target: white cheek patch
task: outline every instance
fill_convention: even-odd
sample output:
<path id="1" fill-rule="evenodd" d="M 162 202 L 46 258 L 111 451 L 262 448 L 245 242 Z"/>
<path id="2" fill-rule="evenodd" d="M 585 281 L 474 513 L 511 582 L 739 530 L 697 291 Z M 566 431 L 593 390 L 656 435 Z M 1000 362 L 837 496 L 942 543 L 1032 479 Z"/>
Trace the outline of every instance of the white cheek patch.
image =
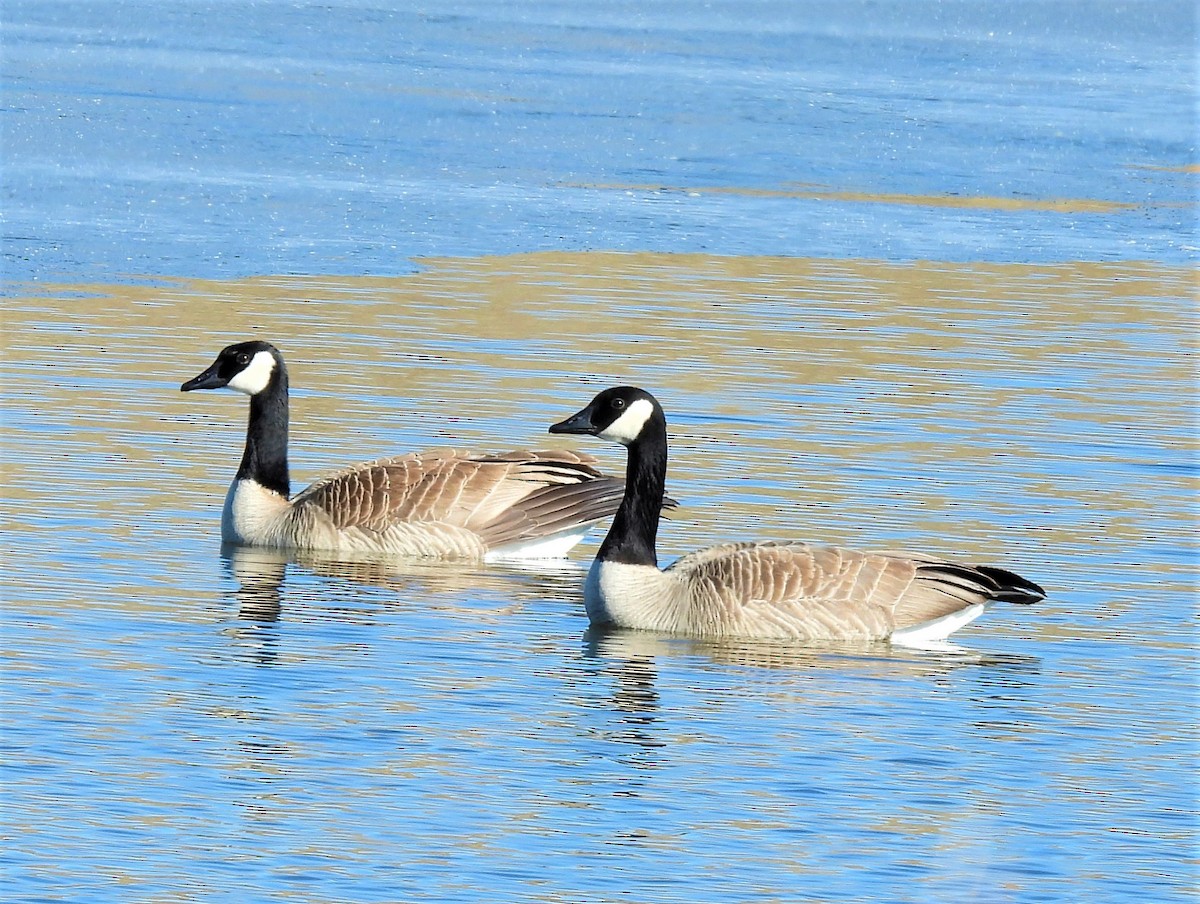
<path id="1" fill-rule="evenodd" d="M 646 423 L 654 412 L 653 404 L 647 399 L 638 399 L 631 404 L 624 413 L 605 429 L 599 432 L 600 437 L 623 444 L 628 444 L 633 442 L 637 439 Z"/>
<path id="2" fill-rule="evenodd" d="M 276 366 L 275 358 L 268 351 L 259 351 L 245 368 L 232 378 L 228 383 L 228 387 L 252 396 L 261 392 L 266 388 L 270 381 Z"/>

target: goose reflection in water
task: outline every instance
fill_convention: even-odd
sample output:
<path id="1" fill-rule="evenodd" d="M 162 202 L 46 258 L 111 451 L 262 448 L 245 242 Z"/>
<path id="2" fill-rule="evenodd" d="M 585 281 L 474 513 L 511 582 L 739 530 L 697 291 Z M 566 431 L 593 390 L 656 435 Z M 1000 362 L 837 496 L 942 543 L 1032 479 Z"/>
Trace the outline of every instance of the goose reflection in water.
<path id="1" fill-rule="evenodd" d="M 706 639 L 602 626 L 589 628 L 585 635 L 586 654 L 590 657 L 634 662 L 697 657 L 725 666 L 810 672 L 814 670 L 859 671 L 866 677 L 897 673 L 935 675 L 966 666 L 992 667 L 1022 671 L 1037 670 L 1039 657 L 1022 654 L 991 653 L 949 642 L 921 647 L 896 647 L 880 641 L 835 641 L 799 646 L 787 642 L 729 639 Z"/>
<path id="2" fill-rule="evenodd" d="M 486 565 L 399 558 L 328 556 L 317 552 L 293 550 L 284 551 L 225 544 L 221 553 L 229 572 L 239 585 L 233 596 L 239 605 L 239 617 L 250 621 L 271 622 L 281 618 L 283 587 L 290 569 L 318 577 L 391 592 L 396 598 L 436 596 L 444 609 L 452 599 L 487 591 L 512 601 L 508 606 L 483 612 L 474 608 L 470 610 L 485 622 L 516 610 L 526 601 L 567 598 L 576 593 L 583 570 L 577 563 L 561 559 Z M 361 620 L 364 610 L 358 606 L 337 608 L 336 614 Z"/>
<path id="3" fill-rule="evenodd" d="M 983 706 L 998 709 L 996 721 L 978 725 L 982 729 L 1009 736 L 1023 731 L 1014 715 L 1037 682 L 1043 666 L 1039 657 L 1022 654 L 988 652 L 948 643 L 932 648 L 893 647 L 881 642 L 837 642 L 799 647 L 785 642 L 709 640 L 615 628 L 592 627 L 586 632 L 584 656 L 599 663 L 614 682 L 611 699 L 613 712 L 625 726 L 650 726 L 660 703 L 659 668 L 677 660 L 705 660 L 722 670 L 730 668 L 761 670 L 778 674 L 759 687 L 774 705 L 810 708 L 845 703 L 844 696 L 862 689 L 860 682 L 920 682 L 922 687 L 936 686 L 955 675 L 966 677 L 976 689 L 971 696 Z M 632 730 L 614 733 L 613 738 L 645 746 L 663 747 L 663 738 Z"/>

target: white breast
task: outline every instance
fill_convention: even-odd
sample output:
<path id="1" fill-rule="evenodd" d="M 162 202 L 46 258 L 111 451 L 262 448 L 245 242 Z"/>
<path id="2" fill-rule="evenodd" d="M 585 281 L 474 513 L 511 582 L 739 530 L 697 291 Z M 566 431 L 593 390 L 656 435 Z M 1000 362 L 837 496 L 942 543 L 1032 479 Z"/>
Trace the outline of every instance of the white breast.
<path id="1" fill-rule="evenodd" d="M 284 497 L 252 480 L 243 479 L 234 481 L 229 488 L 224 505 L 222 517 L 222 540 L 227 542 L 259 546 L 284 547 L 289 545 L 282 535 L 290 505 Z"/>
<path id="2" fill-rule="evenodd" d="M 595 624 L 609 624 L 638 629 L 670 631 L 675 629 L 675 593 L 679 588 L 677 582 L 654 566 L 607 562 L 596 559 L 592 564 L 585 586 L 585 605 L 590 621 Z"/>

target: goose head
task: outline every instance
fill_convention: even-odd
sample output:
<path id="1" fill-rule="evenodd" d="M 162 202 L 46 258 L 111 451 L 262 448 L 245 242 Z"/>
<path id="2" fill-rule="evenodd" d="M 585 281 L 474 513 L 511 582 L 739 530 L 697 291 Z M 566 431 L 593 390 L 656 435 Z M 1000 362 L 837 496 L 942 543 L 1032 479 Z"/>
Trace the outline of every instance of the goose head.
<path id="1" fill-rule="evenodd" d="M 205 371 L 182 384 L 181 391 L 216 389 L 227 387 L 252 396 L 258 395 L 279 382 L 284 366 L 281 354 L 272 344 L 262 341 L 249 341 L 230 345 L 221 351 L 214 362 Z"/>
<path id="2" fill-rule="evenodd" d="M 592 435 L 618 443 L 628 447 L 651 435 L 665 436 L 665 417 L 661 406 L 651 394 L 636 387 L 623 386 L 605 390 L 597 395 L 585 408 L 569 418 L 550 427 L 549 432 L 553 434 L 581 434 Z"/>

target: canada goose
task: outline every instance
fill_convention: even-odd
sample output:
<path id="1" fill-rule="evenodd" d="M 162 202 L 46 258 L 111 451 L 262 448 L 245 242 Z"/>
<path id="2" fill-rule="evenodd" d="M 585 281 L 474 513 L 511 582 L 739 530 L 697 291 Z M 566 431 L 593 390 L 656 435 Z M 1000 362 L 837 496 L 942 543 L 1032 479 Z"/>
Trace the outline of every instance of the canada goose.
<path id="1" fill-rule="evenodd" d="M 603 390 L 579 413 L 549 428 L 550 434 L 592 434 L 627 446 L 628 458 L 624 499 L 591 567 L 585 586 L 585 605 L 591 623 L 709 637 L 788 638 L 799 640 L 885 639 L 915 645 L 940 641 L 981 614 L 993 601 L 1032 604 L 1045 597 L 1038 585 L 998 567 L 960 565 L 929 556 L 892 552 L 867 552 L 795 542 L 721 544 L 686 556 L 660 572 L 655 547 L 667 462 L 666 420 L 662 408 L 650 393 L 630 386 Z"/>
<path id="2" fill-rule="evenodd" d="M 561 557 L 584 536 L 590 527 L 613 514 L 621 498 L 622 480 L 599 473 L 593 457 L 568 451 L 513 451 L 482 456 L 444 448 L 362 463 L 320 481 L 289 499 L 288 438 L 288 375 L 281 352 L 265 341 L 250 341 L 227 346 L 208 369 L 180 386 L 182 391 L 228 387 L 250 395 L 250 410 L 244 455 L 225 499 L 221 535 L 225 542 L 258 547 L 482 560 Z"/>

